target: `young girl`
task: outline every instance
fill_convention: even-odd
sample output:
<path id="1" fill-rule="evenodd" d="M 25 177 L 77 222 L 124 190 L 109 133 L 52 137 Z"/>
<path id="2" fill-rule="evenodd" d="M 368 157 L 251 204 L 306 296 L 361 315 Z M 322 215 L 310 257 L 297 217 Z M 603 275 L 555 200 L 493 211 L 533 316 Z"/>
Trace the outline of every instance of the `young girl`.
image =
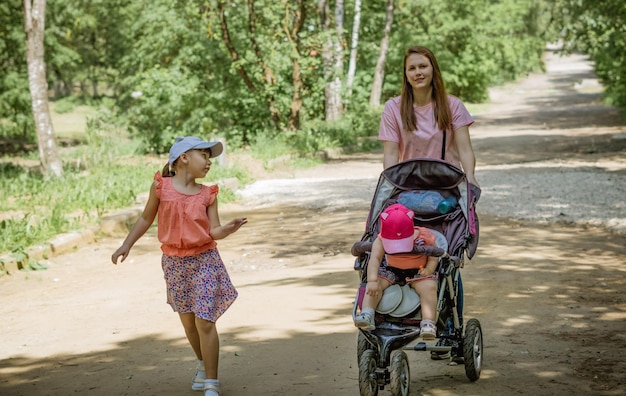
<path id="1" fill-rule="evenodd" d="M 424 340 L 433 340 L 436 336 L 436 328 L 435 324 L 437 296 L 437 258 L 418 255 L 412 253 L 414 244 L 419 243 L 434 247 L 436 238 L 434 234 L 424 227 L 415 227 L 413 222 L 414 212 L 400 204 L 392 204 L 380 216 L 380 233 L 373 243 L 367 270 L 366 294 L 363 299 L 361 312 L 355 318 L 355 326 L 367 330 L 375 330 L 374 318 L 375 308 L 380 301 L 384 290 L 390 286 L 401 281 L 406 281 L 416 291 L 420 298 L 422 319 L 420 323 L 420 334 Z M 380 265 L 385 254 L 387 259 L 387 265 Z"/>
<path id="2" fill-rule="evenodd" d="M 203 390 L 206 396 L 219 396 L 218 370 L 219 340 L 215 322 L 229 307 L 237 297 L 237 292 L 232 283 L 216 247 L 216 240 L 222 239 L 235 232 L 247 222 L 247 218 L 236 218 L 224 225 L 220 224 L 217 201 L 218 187 L 214 185 L 210 187 L 197 183 L 195 179 L 204 178 L 210 169 L 211 159 L 222 154 L 223 146 L 218 142 L 206 142 L 199 138 L 190 136 L 176 139 L 170 150 L 168 162 L 161 173 L 156 173 L 144 211 L 129 233 L 122 245 L 112 256 L 113 263 L 117 264 L 119 257 L 124 262 L 135 242 L 149 229 L 158 213 L 158 238 L 161 243 L 162 263 L 167 289 L 167 301 L 179 315 L 188 340 L 198 360 L 198 367 L 192 383 L 192 390 Z"/>

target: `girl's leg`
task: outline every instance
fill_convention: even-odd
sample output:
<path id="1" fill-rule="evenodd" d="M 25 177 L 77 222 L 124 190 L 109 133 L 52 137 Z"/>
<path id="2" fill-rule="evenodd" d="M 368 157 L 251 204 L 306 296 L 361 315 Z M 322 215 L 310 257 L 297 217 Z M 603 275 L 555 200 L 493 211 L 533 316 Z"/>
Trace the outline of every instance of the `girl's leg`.
<path id="1" fill-rule="evenodd" d="M 198 331 L 196 327 L 195 319 L 195 315 L 192 313 L 184 313 L 179 315 L 180 319 L 185 331 L 186 336 L 198 360 L 202 360 L 202 353 L 201 348 L 200 337 Z"/>
<path id="2" fill-rule="evenodd" d="M 192 390 L 204 390 L 204 383 L 206 378 L 204 362 L 202 360 L 202 355 L 200 337 L 199 333 L 196 327 L 195 316 L 193 313 L 178 314 L 183 325 L 188 340 L 198 360 L 195 374 L 192 383 Z"/>
<path id="3" fill-rule="evenodd" d="M 219 338 L 215 322 L 210 322 L 210 321 L 198 318 L 195 318 L 195 326 L 199 335 L 199 341 L 202 359 L 204 362 L 206 377 L 208 379 L 218 379 Z"/>
<path id="4" fill-rule="evenodd" d="M 411 285 L 420 297 L 421 303 L 421 307 L 422 319 L 434 321 L 436 316 L 437 292 L 437 281 L 430 279 L 423 279 L 425 280 L 414 281 Z"/>

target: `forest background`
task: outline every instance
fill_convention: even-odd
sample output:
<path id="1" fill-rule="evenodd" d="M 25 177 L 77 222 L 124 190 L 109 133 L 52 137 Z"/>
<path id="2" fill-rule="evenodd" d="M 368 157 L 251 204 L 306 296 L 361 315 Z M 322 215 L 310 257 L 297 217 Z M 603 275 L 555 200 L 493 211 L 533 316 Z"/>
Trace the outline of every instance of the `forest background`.
<path id="1" fill-rule="evenodd" d="M 209 139 L 225 139 L 229 153 L 247 153 L 269 164 L 271 159 L 287 155 L 295 162 L 310 158 L 323 149 L 371 150 L 379 145 L 376 139 L 382 103 L 401 92 L 403 51 L 410 45 L 423 45 L 433 49 L 441 66 L 448 92 L 461 98 L 473 110 L 488 100 L 488 88 L 543 69 L 542 56 L 547 43 L 556 43 L 563 52 L 579 51 L 589 55 L 604 88 L 606 102 L 626 109 L 626 3 L 620 0 L 375 0 L 296 0 L 292 1 L 238 0 L 185 1 L 161 0 L 11 0 L 0 3 L 0 204 L 0 253 L 8 252 L 25 266 L 39 268 L 28 257 L 28 247 L 46 240 L 52 235 L 96 223 L 103 213 L 132 204 L 147 188 L 154 172 L 164 164 L 163 155 L 177 135 L 196 135 Z M 250 179 L 245 165 L 221 162 L 211 171 L 211 179 L 237 177 L 243 184 Z M 229 192 L 223 188 L 223 199 L 229 199 Z"/>

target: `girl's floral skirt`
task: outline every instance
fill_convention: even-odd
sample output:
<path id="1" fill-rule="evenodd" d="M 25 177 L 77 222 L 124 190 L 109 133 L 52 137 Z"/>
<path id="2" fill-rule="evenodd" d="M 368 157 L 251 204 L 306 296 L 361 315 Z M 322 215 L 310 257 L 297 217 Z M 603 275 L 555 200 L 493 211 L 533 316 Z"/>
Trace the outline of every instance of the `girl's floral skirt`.
<path id="1" fill-rule="evenodd" d="M 238 293 L 232 283 L 217 249 L 211 249 L 199 254 L 185 257 L 162 255 L 162 266 L 167 288 L 167 303 L 178 313 L 194 313 L 196 317 L 214 322 L 227 310 L 237 297 Z"/>

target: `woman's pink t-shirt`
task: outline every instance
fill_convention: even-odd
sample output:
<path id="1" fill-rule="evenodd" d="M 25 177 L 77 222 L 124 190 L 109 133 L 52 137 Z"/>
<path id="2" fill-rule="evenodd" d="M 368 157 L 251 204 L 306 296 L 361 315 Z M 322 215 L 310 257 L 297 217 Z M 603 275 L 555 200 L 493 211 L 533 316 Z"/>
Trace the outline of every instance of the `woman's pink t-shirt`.
<path id="1" fill-rule="evenodd" d="M 156 187 L 156 194 L 160 201 L 158 209 L 158 239 L 162 244 L 161 249 L 166 255 L 183 257 L 195 255 L 216 247 L 216 242 L 210 235 L 210 224 L 207 209 L 214 202 L 219 190 L 217 185 L 207 186 L 203 185 L 199 193 L 191 195 L 180 193 L 172 186 L 172 177 L 162 177 L 158 171 L 154 178 L 158 183 Z"/>
<path id="2" fill-rule="evenodd" d="M 432 103 L 425 106 L 414 106 L 415 113 L 417 118 L 417 130 L 410 132 L 403 132 L 402 121 L 400 113 L 400 96 L 387 100 L 382 114 L 379 132 L 378 140 L 399 143 L 399 162 L 417 158 L 428 158 L 441 159 L 441 155 L 443 140 L 443 133 L 439 128 L 435 120 Z M 448 95 L 449 106 L 451 111 L 453 130 L 466 126 L 472 125 L 474 121 L 461 100 L 454 96 Z M 444 160 L 456 166 L 460 166 L 460 157 L 456 147 L 454 133 L 448 133 L 446 139 L 445 158 Z"/>

